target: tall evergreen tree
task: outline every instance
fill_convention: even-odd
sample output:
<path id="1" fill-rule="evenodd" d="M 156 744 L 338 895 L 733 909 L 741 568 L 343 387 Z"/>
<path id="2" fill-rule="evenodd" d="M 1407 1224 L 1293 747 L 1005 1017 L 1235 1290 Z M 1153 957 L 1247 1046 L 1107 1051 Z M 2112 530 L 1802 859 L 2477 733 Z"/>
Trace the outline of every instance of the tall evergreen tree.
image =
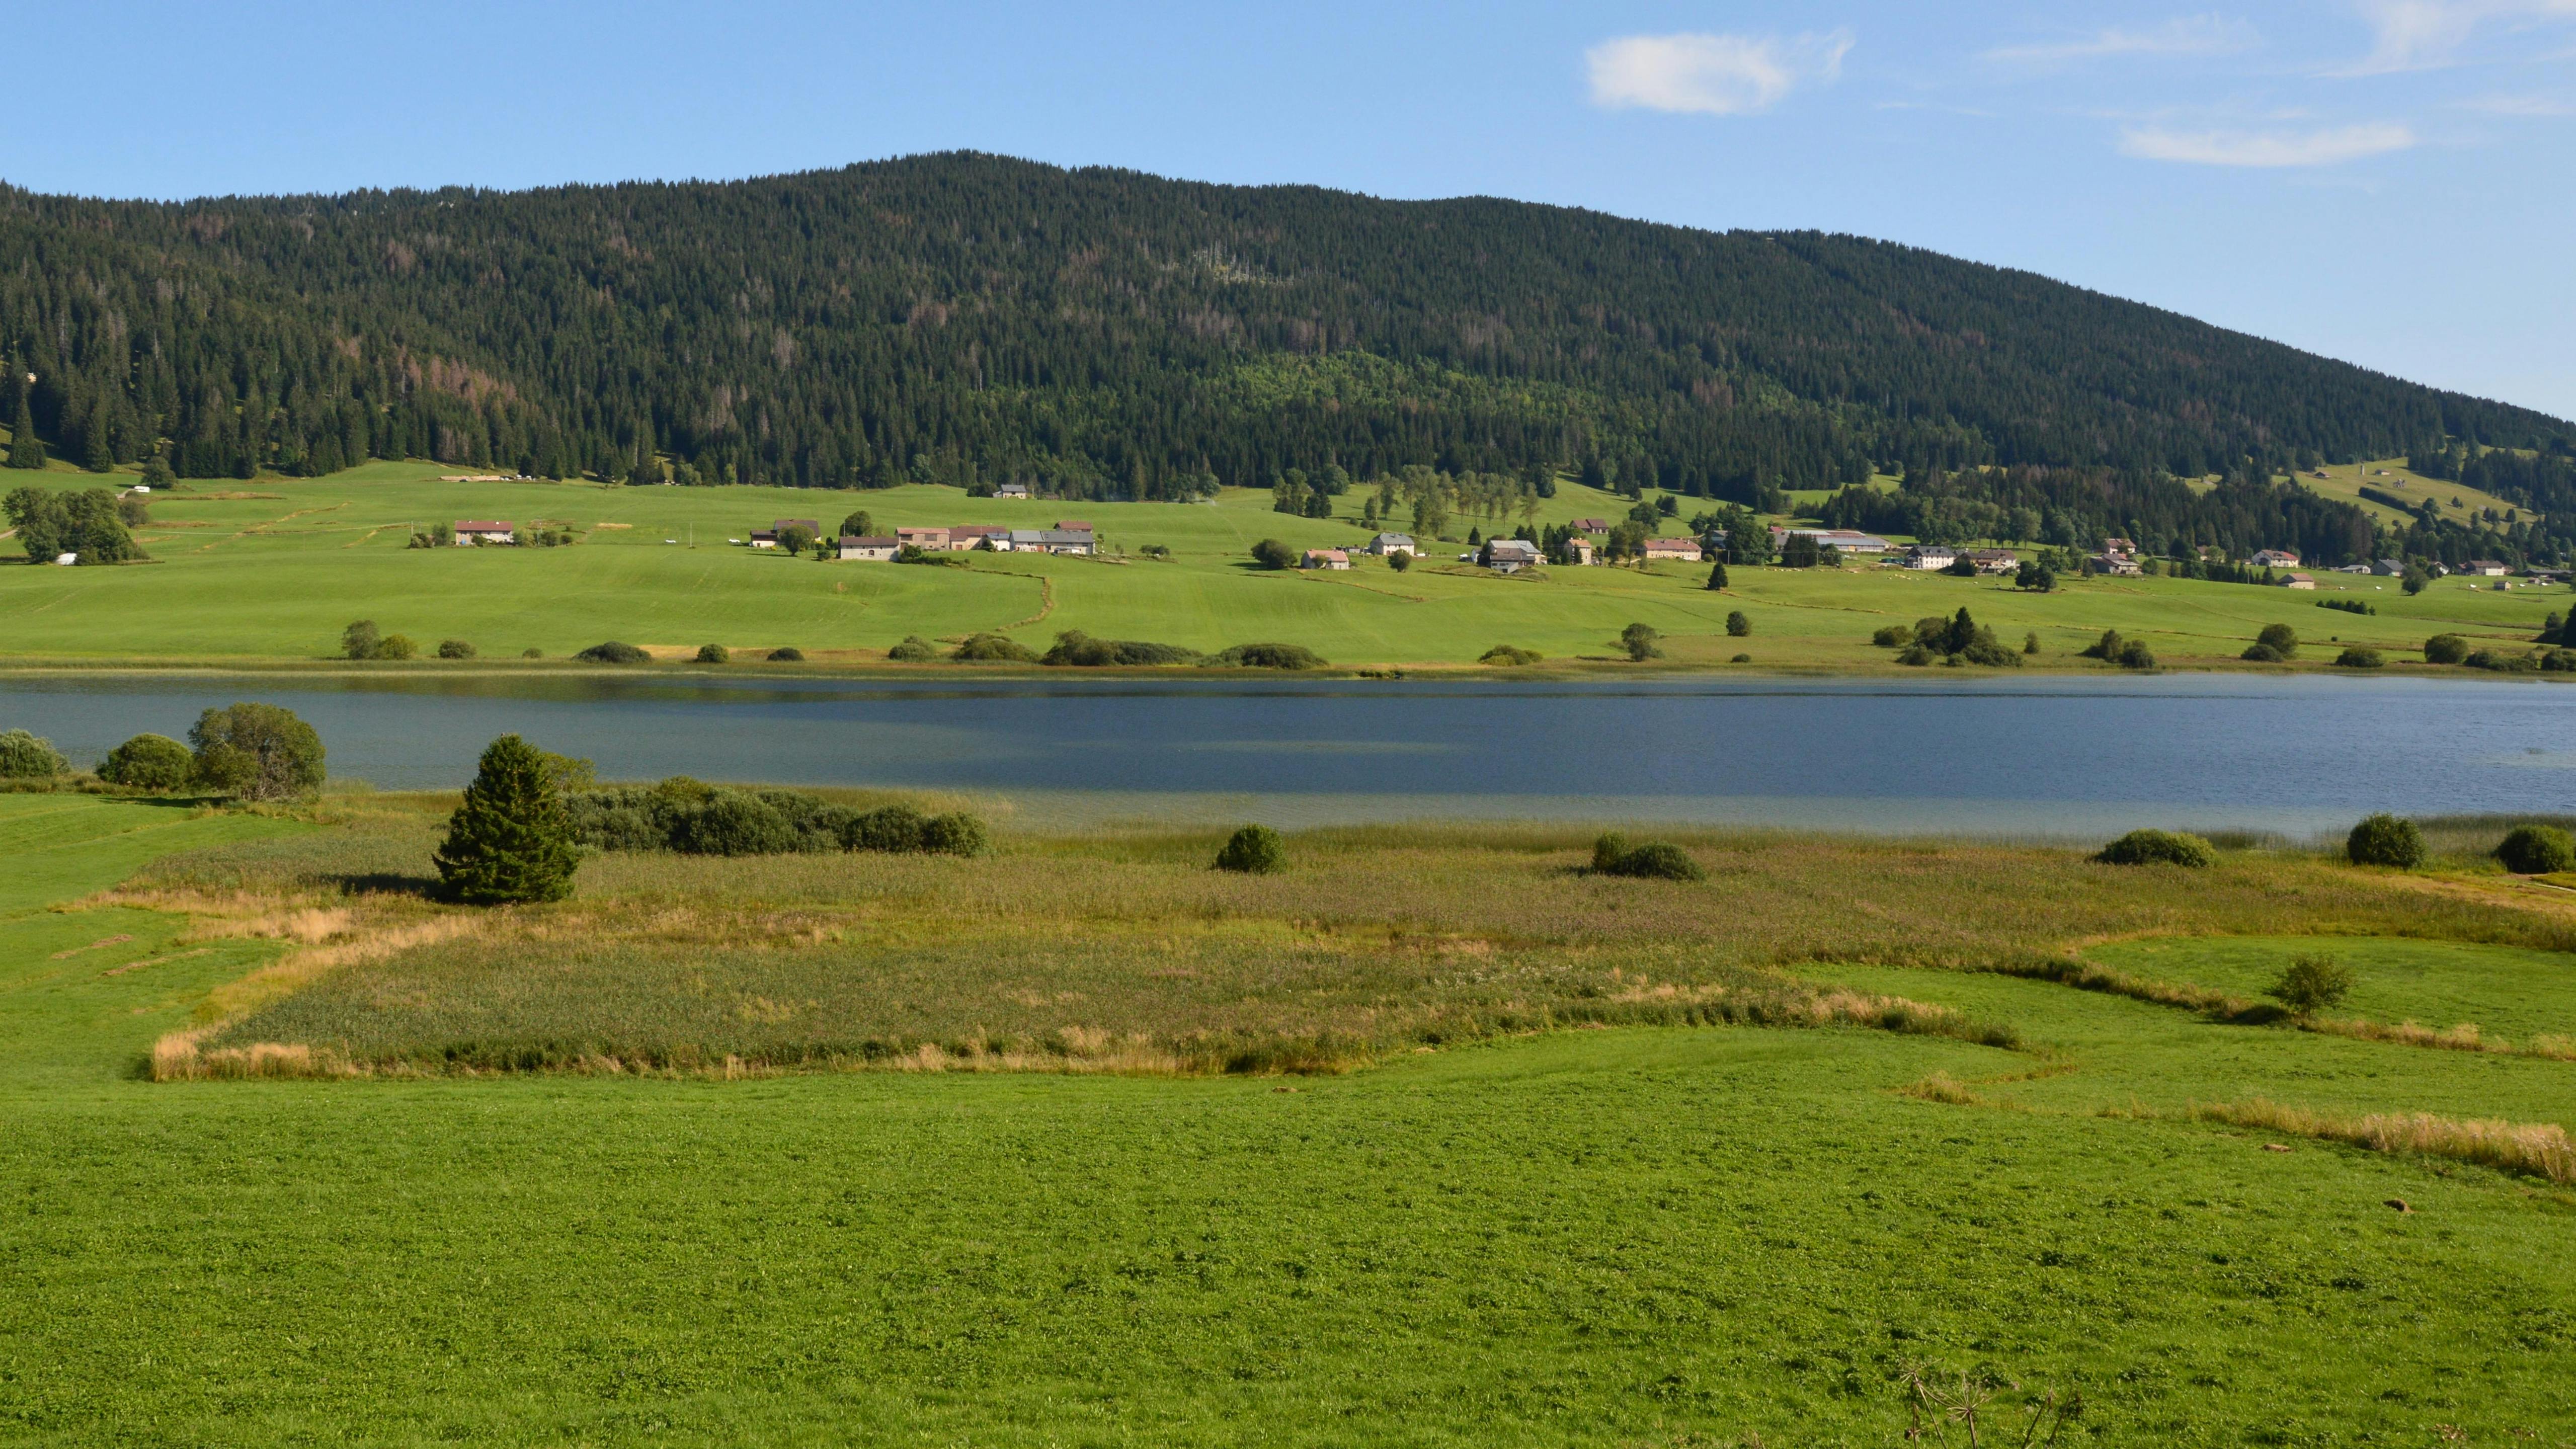
<path id="1" fill-rule="evenodd" d="M 450 821 L 448 837 L 434 856 L 445 892 L 453 899 L 475 905 L 562 900 L 570 894 L 578 859 L 577 843 L 544 754 L 513 733 L 494 740 L 481 755 L 477 776 Z"/>
<path id="2" fill-rule="evenodd" d="M 6 461 L 8 467 L 14 469 L 43 469 L 46 461 L 44 449 L 36 434 L 30 401 L 30 387 L 21 379 L 14 390 L 16 395 L 12 418 L 12 443 Z"/>

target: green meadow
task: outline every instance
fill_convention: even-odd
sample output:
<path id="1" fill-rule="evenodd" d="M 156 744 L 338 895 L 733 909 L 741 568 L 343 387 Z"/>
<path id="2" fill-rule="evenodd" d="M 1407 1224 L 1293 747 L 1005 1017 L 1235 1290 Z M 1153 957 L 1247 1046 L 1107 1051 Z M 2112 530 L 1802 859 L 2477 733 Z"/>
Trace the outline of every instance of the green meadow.
<path id="1" fill-rule="evenodd" d="M 2576 1027 L 2576 914 L 2561 894 L 2455 863 L 2413 877 L 2353 869 L 2305 851 L 2228 851 L 2211 871 L 2098 867 L 2065 850 L 1740 832 L 1673 836 L 1710 872 L 1704 883 L 1593 878 L 1581 834 L 1538 827 L 1353 829 L 1293 835 L 1285 875 L 1219 879 L 1198 833 L 1005 834 L 988 858 L 594 856 L 566 903 L 473 914 L 422 898 L 426 846 L 450 797 L 333 798 L 290 819 L 75 795 L 0 795 L 0 1249 L 0 1441 L 34 1444 L 1530 1444 L 1626 1446 L 1967 1444 L 1956 1396 L 1981 1397 L 1977 1443 L 2021 1443 L 2033 1405 L 2081 1402 L 2053 1443 L 2134 1445 L 2576 1443 L 2563 1366 L 2576 1346 L 2576 1185 L 2538 1161 L 2492 1164 L 2211 1120 L 2210 1107 L 2505 1120 L 2529 1136 L 2571 1126 L 2571 1062 L 2238 1023 L 2009 971 L 2072 961 L 2253 992 L 2289 953 L 2329 951 L 2357 973 L 2351 1012 L 2431 1020 L 2470 1010 L 2520 1040 Z M 172 1035 L 259 1066 L 153 1078 Z"/>
<path id="2" fill-rule="evenodd" d="M 1257 640 L 1304 644 L 1341 668 L 1467 666 L 1498 643 L 1539 651 L 1552 666 L 1627 665 L 1616 639 L 1634 621 L 1662 631 L 1668 665 L 1696 669 L 1740 667 L 1894 672 L 1893 652 L 1870 646 L 1876 628 L 1967 608 L 2014 647 L 2038 637 L 2032 668 L 2105 669 L 2077 655 L 2107 628 L 2145 640 L 2165 667 L 2228 668 L 2266 624 L 2289 623 L 2309 645 L 2294 668 L 2325 669 L 2344 644 L 2368 643 L 2405 668 L 2433 632 L 2460 632 L 2481 645 L 2525 645 L 2548 613 L 2576 602 L 2566 588 L 2497 590 L 2454 579 L 2410 600 L 2391 581 L 2323 574 L 2318 594 L 2157 578 L 2076 580 L 2055 595 L 1859 564 L 1838 570 L 1734 569 L 1726 593 L 1706 591 L 1706 566 L 1552 568 L 1509 579 L 1455 561 L 1463 540 L 1401 574 L 1368 559 L 1346 572 L 1262 571 L 1246 555 L 1264 537 L 1301 549 L 1364 544 L 1361 489 L 1339 499 L 1340 517 L 1315 521 L 1273 513 L 1267 491 L 1230 490 L 1210 505 L 974 501 L 955 488 L 918 486 L 859 493 L 747 488 L 619 488 L 587 483 L 440 483 L 432 463 L 374 463 L 324 479 L 199 483 L 156 497 L 138 538 L 154 561 L 107 569 L 0 567 L 0 636 L 16 665 L 139 663 L 272 664 L 334 657 L 343 626 L 363 617 L 430 650 L 447 638 L 472 643 L 479 658 L 378 668 L 521 668 L 530 649 L 554 661 L 611 638 L 683 657 L 712 642 L 752 658 L 791 645 L 821 668 L 875 665 L 908 634 L 946 641 L 990 630 L 1042 649 L 1063 629 L 1212 650 Z M 782 517 L 815 518 L 829 530 L 851 509 L 867 509 L 879 527 L 973 523 L 1044 527 L 1071 516 L 1097 525 L 1107 557 L 970 553 L 953 569 L 789 558 L 728 544 Z M 581 541 L 561 548 L 406 548 L 413 528 L 470 517 L 567 525 Z M 1626 501 L 1569 483 L 1536 514 L 1540 524 L 1624 514 Z M 2372 604 L 2373 617 L 2317 608 L 2336 597 Z M 1455 535 L 1520 519 L 1455 518 Z M 86 487 L 91 476 L 53 471 L 46 482 Z M 1741 611 L 1751 636 L 1729 637 L 1725 622 Z"/>

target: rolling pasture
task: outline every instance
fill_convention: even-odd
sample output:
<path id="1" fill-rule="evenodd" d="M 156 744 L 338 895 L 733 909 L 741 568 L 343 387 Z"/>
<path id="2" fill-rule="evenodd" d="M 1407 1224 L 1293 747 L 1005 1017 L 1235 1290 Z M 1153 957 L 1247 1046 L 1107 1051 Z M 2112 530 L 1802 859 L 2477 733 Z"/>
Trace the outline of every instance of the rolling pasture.
<path id="1" fill-rule="evenodd" d="M 1043 649 L 1060 629 L 1214 650 L 1257 640 L 1304 644 L 1341 667 L 1467 665 L 1498 643 L 1538 650 L 1553 664 L 1623 659 L 1616 637 L 1632 621 L 1661 630 L 1671 664 L 1724 669 L 1740 653 L 1756 668 L 1892 671 L 1892 653 L 1869 645 L 1875 628 L 1968 608 L 2011 646 L 2038 635 L 2032 667 L 2100 669 L 2074 655 L 2109 628 L 2146 641 L 2166 667 L 2229 666 L 2266 623 L 2288 623 L 2310 642 L 2303 666 L 2321 668 L 2345 643 L 2369 643 L 2403 666 L 2432 632 L 2461 632 L 2480 644 L 2524 645 L 2549 611 L 2576 604 L 2567 588 L 2495 590 L 2450 580 L 2411 600 L 2390 581 L 2325 574 L 2318 594 L 2157 578 L 2075 581 L 2057 595 L 1857 564 L 1840 570 L 1734 569 L 1729 592 L 1707 592 L 1704 565 L 1553 569 L 1510 579 L 1454 562 L 1460 541 L 1400 574 L 1371 559 L 1339 574 L 1261 571 L 1246 558 L 1252 542 L 1273 536 L 1297 548 L 1360 546 L 1361 489 L 1342 497 L 1334 520 L 1277 515 L 1266 491 L 1230 490 L 1212 504 L 1072 504 L 970 500 L 957 488 L 914 486 L 870 492 L 733 488 L 618 488 L 585 483 L 440 483 L 437 465 L 373 463 L 325 479 L 203 483 L 157 497 L 139 539 L 155 562 L 108 569 L 0 568 L 0 624 L 14 662 L 261 664 L 332 657 L 345 624 L 364 617 L 429 649 L 451 637 L 475 645 L 477 661 L 384 667 L 516 669 L 529 649 L 556 661 L 609 638 L 684 656 L 707 642 L 752 654 L 794 645 L 822 668 L 876 663 L 907 634 L 947 641 L 991 630 Z M 977 522 L 1041 528 L 1069 516 L 1098 525 L 1108 558 L 976 553 L 955 569 L 812 561 L 727 545 L 780 517 L 817 518 L 829 530 L 851 509 L 868 509 L 879 527 Z M 564 548 L 406 548 L 414 527 L 483 516 L 570 526 L 582 541 Z M 1569 484 L 1536 515 L 1541 524 L 1623 514 L 1626 500 Z M 2368 618 L 2315 607 L 2337 596 L 2372 604 Z M 1726 616 L 1743 612 L 1752 636 L 1728 637 Z M 1517 521 L 1455 518 L 1450 532 Z M 46 481 L 85 486 L 89 475 L 49 473 Z"/>
<path id="2" fill-rule="evenodd" d="M 1580 836 L 1531 828 L 1340 831 L 1294 836 L 1286 876 L 1217 880 L 1201 834 L 1006 835 L 992 858 L 592 859 L 573 901 L 424 930 L 459 913 L 413 894 L 439 798 L 336 799 L 296 821 L 66 796 L 0 796 L 0 853 L 40 862 L 0 905 L 0 1247 L 17 1309 L 0 1322 L 0 1434 L 23 1442 L 676 1443 L 1897 1444 L 1909 1423 L 1908 1373 L 1942 1394 L 1984 1384 L 1983 1442 L 2014 1442 L 2035 1399 L 2082 1397 L 2059 1442 L 2150 1445 L 2571 1442 L 2562 1366 L 2576 1333 L 2569 1188 L 2540 1175 L 2200 1120 L 2196 1106 L 2264 1100 L 2326 1112 L 2427 1112 L 2569 1126 L 2568 1062 L 2246 1024 L 1993 970 L 2080 958 L 2137 975 L 2258 990 L 2272 952 L 2328 950 L 2356 969 L 2356 1011 L 2428 1015 L 2510 1001 L 2494 1028 L 2526 1040 L 2576 1021 L 2575 920 L 2561 898 L 2454 859 L 2425 877 L 2361 872 L 2303 852 L 2231 852 L 2210 872 L 2098 867 L 2060 850 L 1735 833 L 1677 837 L 1712 871 L 1705 884 L 1589 878 Z M 157 1038 L 204 1029 L 332 1048 L 355 1074 L 149 1081 Z M 1339 1049 L 1286 1076 L 1177 1050 L 1209 1036 Z M 475 1055 L 513 1033 L 581 1048 L 556 1058 Z"/>

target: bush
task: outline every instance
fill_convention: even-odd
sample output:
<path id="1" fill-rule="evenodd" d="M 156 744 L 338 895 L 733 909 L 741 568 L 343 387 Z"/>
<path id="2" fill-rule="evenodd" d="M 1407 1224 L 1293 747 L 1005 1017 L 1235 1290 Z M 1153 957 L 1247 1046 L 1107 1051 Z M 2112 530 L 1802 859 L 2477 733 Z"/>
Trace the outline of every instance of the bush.
<path id="1" fill-rule="evenodd" d="M 971 857 L 982 855 L 989 850 L 989 832 L 979 817 L 960 812 L 933 816 L 923 824 L 919 838 L 919 847 L 923 852 Z"/>
<path id="2" fill-rule="evenodd" d="M 2026 632 L 2025 642 L 2022 651 L 2025 656 L 2036 656 L 2042 652 L 2041 642 L 2035 631 Z"/>
<path id="3" fill-rule="evenodd" d="M 922 850 L 929 820 L 918 810 L 906 805 L 890 805 L 858 815 L 846 823 L 841 836 L 843 847 L 850 850 L 889 853 L 910 853 Z"/>
<path id="4" fill-rule="evenodd" d="M 719 644 L 706 644 L 699 647 L 695 655 L 695 662 L 702 664 L 724 664 L 730 661 L 730 652 L 727 647 Z"/>
<path id="5" fill-rule="evenodd" d="M 919 635 L 910 635 L 887 651 L 889 661 L 910 663 L 931 662 L 938 658 L 937 647 Z"/>
<path id="6" fill-rule="evenodd" d="M 2469 654 L 2469 647 L 2465 639 L 2455 634 L 2442 634 L 2429 637 L 2422 648 L 2427 663 L 2445 665 L 2461 663 Z"/>
<path id="7" fill-rule="evenodd" d="M 1277 539 L 1265 538 L 1254 544 L 1249 553 L 1255 562 L 1265 568 L 1277 570 L 1295 567 L 1300 559 L 1296 551 Z"/>
<path id="8" fill-rule="evenodd" d="M 532 647 L 522 650 L 521 658 L 531 660 L 541 659 L 545 657 L 542 649 Z"/>
<path id="9" fill-rule="evenodd" d="M 1705 591 L 1723 591 L 1729 587 L 1729 579 L 1725 563 L 1721 560 L 1713 563 L 1704 587 Z"/>
<path id="10" fill-rule="evenodd" d="M 949 657 L 959 662 L 992 662 L 1037 663 L 1039 655 L 1001 634 L 978 633 L 964 640 Z"/>
<path id="11" fill-rule="evenodd" d="M 1972 642 L 1953 658 L 1979 666 L 1997 668 L 2022 666 L 2022 656 L 1998 644 L 1988 635 Z"/>
<path id="12" fill-rule="evenodd" d="M 1753 629 L 1748 617 L 1742 611 L 1731 611 L 1727 617 L 1725 627 L 1728 636 L 1738 638 L 1749 637 Z"/>
<path id="13" fill-rule="evenodd" d="M 2576 870 L 2576 838 L 2565 829 L 2546 825 L 2527 824 L 2514 827 L 2493 852 L 2507 870 L 2517 874 L 2532 875 L 2551 874 Z"/>
<path id="14" fill-rule="evenodd" d="M 2353 973 L 2329 956 L 2299 956 L 2267 992 L 2302 1018 L 2339 1004 L 2355 985 Z"/>
<path id="15" fill-rule="evenodd" d="M 2360 669 L 2376 669 L 2384 667 L 2385 661 L 2379 650 L 2363 646 L 2352 646 L 2344 649 L 2334 662 L 2339 666 Z"/>
<path id="16" fill-rule="evenodd" d="M 1302 670 L 1324 667 L 1328 662 L 1303 646 L 1277 643 L 1255 643 L 1235 646 L 1201 660 L 1202 664 L 1213 667 L 1239 667 Z"/>
<path id="17" fill-rule="evenodd" d="M 617 641 L 607 641 L 579 651 L 574 657 L 580 661 L 623 665 L 649 662 L 650 656 L 642 648 Z"/>
<path id="18" fill-rule="evenodd" d="M 188 735 L 195 754 L 193 777 L 201 785 L 248 800 L 280 800 L 313 793 L 325 780 L 325 749 L 312 727 L 283 707 L 240 701 L 225 708 L 205 710 Z"/>
<path id="19" fill-rule="evenodd" d="M 1515 667 L 1535 664 L 1542 661 L 1543 656 L 1539 652 L 1507 644 L 1498 644 L 1479 657 L 1479 663 Z"/>
<path id="20" fill-rule="evenodd" d="M 2576 649 L 2562 648 L 2552 648 L 2541 656 L 2540 669 L 2546 672 L 2576 672 Z"/>
<path id="21" fill-rule="evenodd" d="M 2347 839 L 2347 856 L 2353 864 L 2411 869 L 2421 864 L 2427 854 L 2419 831 L 2412 821 L 2380 812 L 2365 818 L 2354 826 Z"/>
<path id="22" fill-rule="evenodd" d="M 68 763 L 49 741 L 22 729 L 14 729 L 0 734 L 0 778 L 47 778 L 68 772 Z"/>
<path id="23" fill-rule="evenodd" d="M 1285 867 L 1284 840 L 1274 829 L 1258 824 L 1248 824 L 1235 831 L 1215 858 L 1212 868 L 1240 873 L 1265 874 L 1278 872 Z"/>
<path id="24" fill-rule="evenodd" d="M 791 645 L 770 649 L 766 657 L 770 662 L 803 662 L 805 657 L 801 650 Z"/>
<path id="25" fill-rule="evenodd" d="M 2094 858 L 2097 862 L 2118 865 L 2170 864 L 2196 868 L 2212 866 L 2216 860 L 2215 848 L 2206 839 L 2193 834 L 2142 828 L 2129 833 L 2107 845 Z"/>
<path id="26" fill-rule="evenodd" d="M 101 779 L 130 788 L 158 791 L 176 790 L 188 784 L 194 773 L 194 756 L 181 742 L 155 733 L 137 735 L 112 750 L 97 770 Z"/>
<path id="27" fill-rule="evenodd" d="M 368 660 L 376 657 L 376 650 L 383 636 L 373 620 L 359 620 L 344 628 L 342 645 L 344 657 L 353 660 Z"/>
<path id="28" fill-rule="evenodd" d="M 1931 665 L 1938 656 L 1930 649 L 1919 643 L 1908 645 L 1897 657 L 1897 662 L 1902 665 L 1919 667 Z"/>
<path id="29" fill-rule="evenodd" d="M 1662 842 L 1652 842 L 1629 849 L 1621 837 L 1614 834 L 1602 836 L 1595 844 L 1593 869 L 1595 873 L 1625 877 L 1661 879 L 1680 881 L 1702 881 L 1707 878 L 1706 871 L 1694 858 L 1677 846 Z"/>
<path id="30" fill-rule="evenodd" d="M 2300 640 L 2294 629 L 2286 624 L 2275 623 L 2266 626 L 2258 632 L 2257 644 L 2273 649 L 2284 659 L 2296 658 Z"/>
<path id="31" fill-rule="evenodd" d="M 1751 662 L 1751 655 L 1744 653 L 1739 653 L 1731 656 L 1730 662 L 1739 664 Z"/>
<path id="32" fill-rule="evenodd" d="M 548 757 L 515 734 L 493 740 L 480 757 L 477 776 L 449 821 L 449 833 L 435 855 L 444 895 L 467 904 L 481 905 L 560 900 L 570 894 L 579 856 L 573 825 L 556 792 Z"/>
<path id="33" fill-rule="evenodd" d="M 1876 646 L 1886 648 L 1903 648 L 1914 641 L 1914 630 L 1904 625 L 1887 625 L 1876 630 L 1872 636 L 1872 643 Z"/>
<path id="34" fill-rule="evenodd" d="M 1084 667 L 1134 666 L 1159 666 L 1190 663 L 1198 658 L 1197 652 L 1180 646 L 1140 641 L 1119 641 L 1095 639 L 1077 629 L 1059 633 L 1055 644 L 1040 661 L 1042 665 Z"/>
<path id="35" fill-rule="evenodd" d="M 787 816 L 766 800 L 744 792 L 717 791 L 696 810 L 690 812 L 673 837 L 676 847 L 686 853 L 728 856 L 747 856 L 791 853 L 798 848 L 797 834 Z"/>
<path id="36" fill-rule="evenodd" d="M 417 652 L 417 645 L 409 637 L 401 634 L 392 634 L 384 637 L 376 646 L 374 659 L 400 661 L 414 658 Z"/>
<path id="37" fill-rule="evenodd" d="M 1660 632 L 1643 622 L 1633 622 L 1622 631 L 1620 642 L 1632 662 L 1640 662 L 1661 656 L 1662 652 L 1659 645 Z M 1732 619 L 1743 617 L 1738 613 L 1730 618 L 1730 632 L 1732 632 Z"/>
<path id="38" fill-rule="evenodd" d="M 2157 666 L 2157 659 L 2143 642 L 2131 640 L 2124 644 L 2116 660 L 2123 667 L 2135 670 L 2154 670 Z"/>
<path id="39" fill-rule="evenodd" d="M 1408 571 L 1412 564 L 1413 557 L 1410 552 L 1399 550 L 1388 555 L 1388 566 L 1391 571 L 1398 573 Z"/>
<path id="40" fill-rule="evenodd" d="M 2276 663 L 2285 662 L 2286 656 L 2276 648 L 2270 645 L 2258 642 L 2241 653 L 2240 658 L 2247 661 Z"/>
<path id="41" fill-rule="evenodd" d="M 470 660 L 477 656 L 476 647 L 470 642 L 459 639 L 448 639 L 440 642 L 435 652 L 438 658 L 450 660 Z"/>

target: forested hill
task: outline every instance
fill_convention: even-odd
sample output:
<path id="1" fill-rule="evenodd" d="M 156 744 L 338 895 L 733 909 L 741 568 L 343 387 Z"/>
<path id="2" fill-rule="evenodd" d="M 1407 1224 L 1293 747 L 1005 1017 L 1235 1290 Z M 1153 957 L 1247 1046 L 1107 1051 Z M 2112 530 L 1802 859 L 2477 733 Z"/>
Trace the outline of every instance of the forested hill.
<path id="1" fill-rule="evenodd" d="M 1463 472 L 1593 463 L 1615 476 L 1729 499 L 1859 478 L 1874 466 L 2048 465 L 2191 473 L 2466 446 L 2565 449 L 2575 427 L 2533 412 L 2424 388 L 2071 286 L 1886 243 L 1808 233 L 1709 233 L 1494 199 L 1404 204 L 1303 187 L 1234 188 L 953 153 L 758 181 L 130 203 L 0 192 L 0 350 L 39 378 L 27 400 L 38 436 L 76 461 L 136 460 L 165 445 L 183 475 L 329 471 L 366 456 L 413 456 L 539 472 L 862 486 L 913 477 L 968 483 L 1031 478 L 1080 495 L 1165 496 L 1336 464 L 1361 477 L 1415 462 Z"/>

